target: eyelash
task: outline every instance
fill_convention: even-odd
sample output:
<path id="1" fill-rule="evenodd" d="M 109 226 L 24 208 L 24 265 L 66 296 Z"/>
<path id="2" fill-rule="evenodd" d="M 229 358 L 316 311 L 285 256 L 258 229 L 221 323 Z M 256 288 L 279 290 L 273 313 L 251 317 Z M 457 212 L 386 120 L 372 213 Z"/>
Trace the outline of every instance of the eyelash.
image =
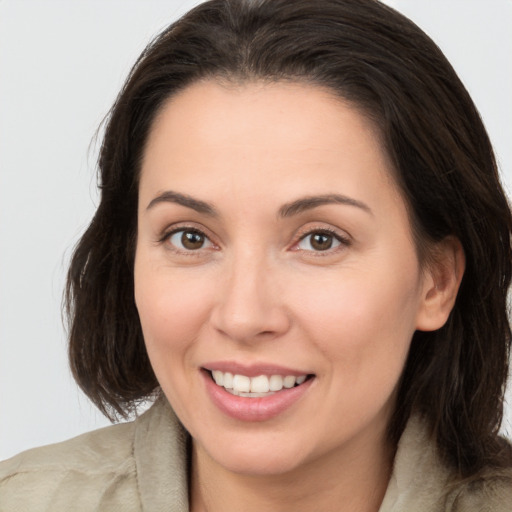
<path id="1" fill-rule="evenodd" d="M 158 243 L 168 243 L 172 251 L 189 256 L 196 256 L 200 251 L 203 247 L 199 248 L 198 250 L 184 249 L 175 246 L 174 244 L 170 243 L 170 239 L 175 235 L 179 233 L 185 233 L 196 234 L 202 237 L 204 237 L 205 241 L 209 241 L 211 245 L 215 245 L 211 240 L 209 236 L 205 234 L 202 230 L 195 227 L 189 226 L 180 226 L 166 232 L 159 238 Z"/>
<path id="2" fill-rule="evenodd" d="M 298 246 L 302 241 L 313 235 L 325 235 L 334 239 L 339 245 L 333 248 L 329 248 L 325 250 L 316 250 L 318 251 L 310 250 L 312 251 L 297 248 L 293 250 L 301 251 L 301 250 L 314 253 L 316 257 L 317 256 L 330 255 L 351 245 L 351 241 L 348 237 L 340 235 L 340 233 L 333 229 L 325 228 L 314 228 L 308 230 L 304 233 L 300 235 L 299 240 L 292 246 L 294 247 Z"/>
<path id="3" fill-rule="evenodd" d="M 352 241 L 347 237 L 342 236 L 335 230 L 327 228 L 314 228 L 308 230 L 300 235 L 298 241 L 292 245 L 292 250 L 296 251 L 311 252 L 316 256 L 329 255 L 350 246 Z M 198 248 L 197 250 L 189 249 L 181 249 L 170 243 L 170 239 L 175 235 L 182 232 L 200 235 L 211 244 L 215 246 L 214 242 L 212 242 L 209 236 L 205 234 L 202 230 L 191 226 L 180 226 L 164 233 L 158 240 L 159 244 L 168 242 L 174 252 L 192 256 L 198 254 L 203 247 Z M 317 234 L 331 237 L 340 244 L 333 248 L 329 248 L 325 250 L 311 250 L 296 248 L 300 243 L 308 237 Z"/>

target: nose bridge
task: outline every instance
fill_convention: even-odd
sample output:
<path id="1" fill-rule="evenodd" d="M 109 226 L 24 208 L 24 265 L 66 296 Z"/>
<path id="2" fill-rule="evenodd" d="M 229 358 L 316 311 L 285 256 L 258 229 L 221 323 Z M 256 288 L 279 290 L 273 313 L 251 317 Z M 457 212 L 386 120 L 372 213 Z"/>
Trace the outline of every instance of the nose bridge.
<path id="1" fill-rule="evenodd" d="M 288 319 L 286 310 L 278 289 L 277 270 L 267 252 L 262 248 L 252 245 L 245 245 L 233 253 L 226 263 L 225 278 L 220 287 L 216 308 L 213 316 L 215 327 L 231 338 L 240 341 L 249 342 L 265 336 L 277 336 L 285 331 L 288 326 Z"/>

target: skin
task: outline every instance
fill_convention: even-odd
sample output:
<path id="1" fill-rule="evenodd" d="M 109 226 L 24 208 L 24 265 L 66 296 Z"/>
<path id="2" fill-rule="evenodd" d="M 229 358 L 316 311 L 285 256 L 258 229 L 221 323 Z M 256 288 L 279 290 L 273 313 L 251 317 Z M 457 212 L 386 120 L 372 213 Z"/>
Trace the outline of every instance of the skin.
<path id="1" fill-rule="evenodd" d="M 444 324 L 452 307 L 463 270 L 463 254 L 457 241 L 448 240 L 436 249 L 438 265 L 422 270 L 416 253 L 406 207 L 393 178 L 393 170 L 374 126 L 356 108 L 318 87 L 290 83 L 227 85 L 211 81 L 195 83 L 168 101 L 153 124 L 142 163 L 135 268 L 135 297 L 150 360 L 166 397 L 193 438 L 190 498 L 192 511 L 319 510 L 378 511 L 388 482 L 395 448 L 387 443 L 385 433 L 394 405 L 395 391 L 415 329 L 435 330 Z M 245 422 L 227 416 L 211 403 L 200 368 L 210 361 L 279 364 L 316 376 L 301 399 L 275 418 L 261 422 Z M 326 203 L 281 216 L 282 207 L 306 196 L 340 194 L 358 204 Z M 214 216 L 161 196 L 169 190 L 209 203 L 218 215 Z M 182 230 L 198 230 L 206 236 L 196 249 L 182 246 Z M 318 250 L 311 233 L 326 235 L 328 250 Z"/>

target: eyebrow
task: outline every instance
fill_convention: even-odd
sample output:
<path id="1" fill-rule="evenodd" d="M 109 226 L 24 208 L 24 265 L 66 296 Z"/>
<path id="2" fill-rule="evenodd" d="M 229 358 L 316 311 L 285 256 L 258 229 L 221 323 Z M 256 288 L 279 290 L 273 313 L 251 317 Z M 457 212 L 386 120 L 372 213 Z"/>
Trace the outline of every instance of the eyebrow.
<path id="1" fill-rule="evenodd" d="M 151 200 L 146 209 L 148 210 L 161 203 L 175 203 L 192 209 L 202 214 L 213 217 L 218 217 L 218 212 L 210 203 L 196 199 L 191 196 L 172 191 L 165 191 Z"/>
<path id="2" fill-rule="evenodd" d="M 320 206 L 331 204 L 339 204 L 351 206 L 359 208 L 373 216 L 373 213 L 369 206 L 358 200 L 339 194 L 326 194 L 328 195 L 307 196 L 285 204 L 279 210 L 280 217 L 290 217 Z M 161 203 L 175 203 L 193 209 L 199 213 L 214 217 L 219 217 L 218 212 L 214 206 L 207 202 L 196 199 L 188 195 L 172 191 L 165 191 L 152 199 L 146 209 L 148 210 Z"/>
<path id="3" fill-rule="evenodd" d="M 332 204 L 339 204 L 351 206 L 359 208 L 373 216 L 373 213 L 369 206 L 360 201 L 343 195 L 335 194 L 326 194 L 328 195 L 307 196 L 286 204 L 279 209 L 279 215 L 282 217 L 290 217 L 320 206 Z"/>

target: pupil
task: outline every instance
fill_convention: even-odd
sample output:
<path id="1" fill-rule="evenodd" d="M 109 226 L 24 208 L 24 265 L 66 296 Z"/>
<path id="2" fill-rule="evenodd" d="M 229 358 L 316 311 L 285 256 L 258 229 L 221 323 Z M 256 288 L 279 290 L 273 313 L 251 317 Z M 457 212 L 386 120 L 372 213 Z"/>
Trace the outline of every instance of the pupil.
<path id="1" fill-rule="evenodd" d="M 181 241 L 184 247 L 188 249 L 197 249 L 201 248 L 204 242 L 204 236 L 198 233 L 194 232 L 184 232 L 181 238 Z"/>
<path id="2" fill-rule="evenodd" d="M 327 250 L 331 248 L 332 244 L 332 236 L 330 235 L 320 233 L 318 234 L 313 235 L 311 242 L 312 247 L 318 250 Z"/>

